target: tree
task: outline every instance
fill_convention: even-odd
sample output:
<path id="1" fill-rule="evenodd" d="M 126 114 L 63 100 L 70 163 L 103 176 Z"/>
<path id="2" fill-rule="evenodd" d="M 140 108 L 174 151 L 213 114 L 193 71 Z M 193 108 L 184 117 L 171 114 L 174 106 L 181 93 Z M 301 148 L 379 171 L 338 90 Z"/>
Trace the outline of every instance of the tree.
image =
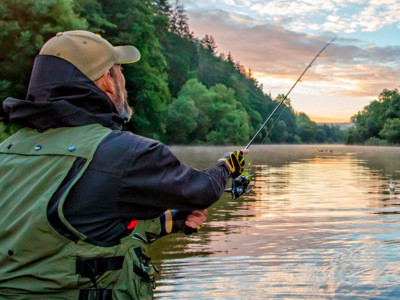
<path id="1" fill-rule="evenodd" d="M 322 128 L 317 128 L 315 132 L 315 141 L 318 143 L 326 143 L 327 141 L 327 135 L 324 129 Z"/>
<path id="2" fill-rule="evenodd" d="M 187 144 L 192 143 L 194 139 L 191 135 L 197 126 L 197 119 L 199 114 L 199 110 L 197 109 L 193 100 L 189 97 L 180 95 L 177 99 L 173 100 L 171 105 L 169 106 L 168 113 L 167 129 L 168 141 L 172 143 L 182 143 Z"/>
<path id="3" fill-rule="evenodd" d="M 209 53 L 213 55 L 217 54 L 216 53 L 216 50 L 217 46 L 215 41 L 213 37 L 213 36 L 206 34 L 201 41 L 201 43 L 205 50 Z"/>
<path id="4" fill-rule="evenodd" d="M 3 99 L 11 95 L 18 98 L 23 98 L 26 93 L 34 58 L 38 53 L 44 42 L 60 31 L 75 29 L 83 29 L 87 28 L 86 20 L 79 17 L 73 10 L 73 1 L 69 0 L 2 0 L 0 3 L 0 43 L 2 47 L 0 55 L 0 74 L 2 74 L 2 79 L 0 82 L 0 98 Z"/>
<path id="5" fill-rule="evenodd" d="M 126 65 L 124 71 L 129 98 L 129 102 L 133 108 L 134 114 L 130 123 L 128 129 L 140 134 L 162 140 L 165 138 L 165 119 L 167 112 L 167 106 L 170 101 L 170 95 L 167 80 L 166 70 L 167 66 L 156 32 L 160 29 L 161 24 L 168 24 L 167 16 L 163 14 L 156 15 L 161 5 L 158 1 L 142 0 L 98 0 L 99 6 L 93 6 L 93 0 L 82 2 L 79 11 L 81 16 L 88 19 L 91 28 L 97 28 L 102 32 L 102 36 L 115 45 L 131 44 L 137 47 L 141 54 L 141 60 L 133 65 Z M 94 8 L 98 18 L 90 18 Z M 90 5 L 91 10 L 85 9 Z M 107 23 L 102 22 L 107 19 Z"/>
<path id="6" fill-rule="evenodd" d="M 303 113 L 299 113 L 297 117 L 296 123 L 297 127 L 297 134 L 301 139 L 304 143 L 311 143 L 315 142 L 315 138 L 316 124 L 310 120 L 308 116 L 307 115 Z"/>
<path id="7" fill-rule="evenodd" d="M 352 121 L 356 124 L 356 128 L 347 132 L 347 140 L 352 143 L 363 143 L 367 141 L 370 143 L 379 141 L 383 138 L 387 142 L 395 142 L 396 136 L 396 131 L 400 131 L 400 129 L 393 127 L 397 121 L 391 121 L 400 118 L 400 95 L 397 89 L 393 90 L 388 90 L 384 89 L 380 94 L 377 100 L 373 101 L 363 109 L 363 110 L 352 117 Z"/>
<path id="8" fill-rule="evenodd" d="M 189 26 L 189 20 L 186 14 L 184 7 L 185 6 L 181 4 L 179 0 L 176 0 L 175 3 L 170 11 L 170 18 L 169 16 L 170 24 L 170 29 L 172 33 L 184 39 L 192 40 L 193 38 L 193 32 L 190 31 Z"/>
<path id="9" fill-rule="evenodd" d="M 170 141 L 176 143 L 200 143 L 223 144 L 243 144 L 249 139 L 249 118 L 245 110 L 242 109 L 236 99 L 234 91 L 221 84 L 217 84 L 209 89 L 204 85 L 195 79 L 191 79 L 182 87 L 177 99 L 173 101 L 169 111 L 169 119 L 167 125 L 167 130 Z"/>
<path id="10" fill-rule="evenodd" d="M 210 132 L 207 136 L 206 141 L 211 144 L 220 145 L 234 144 L 235 145 L 242 145 L 248 142 L 249 128 L 248 122 L 248 118 L 246 112 L 242 110 L 231 110 L 233 111 L 228 111 L 220 121 L 216 129 Z"/>
<path id="11" fill-rule="evenodd" d="M 279 120 L 276 124 L 272 130 L 270 135 L 270 139 L 272 142 L 281 143 L 285 143 L 289 137 L 289 134 L 287 130 L 287 125 L 284 120 Z"/>
<path id="12" fill-rule="evenodd" d="M 198 111 L 196 122 L 197 126 L 192 133 L 192 142 L 205 142 L 205 138 L 207 133 L 211 130 L 211 125 L 210 118 L 207 112 L 208 107 L 212 101 L 212 97 L 208 89 L 201 83 L 196 79 L 190 79 L 182 88 L 179 93 L 178 98 L 182 97 L 193 100 L 194 103 Z M 176 142 L 181 143 L 180 140 Z"/>
<path id="13" fill-rule="evenodd" d="M 340 127 L 336 125 L 332 125 L 322 124 L 324 125 L 319 125 L 317 130 L 316 133 L 316 141 L 320 143 L 339 143 L 344 141 L 344 134 Z M 320 128 L 323 132 L 319 131 Z"/>
<path id="14" fill-rule="evenodd" d="M 233 111 L 237 109 L 237 102 L 235 98 L 235 94 L 233 90 L 229 88 L 222 84 L 217 84 L 209 89 L 212 100 L 208 104 L 206 108 L 207 115 L 209 116 L 212 127 L 216 127 L 220 123 L 222 118 L 230 111 Z"/>
<path id="15" fill-rule="evenodd" d="M 114 45 L 131 44 L 136 46 L 143 56 L 138 63 L 124 66 L 128 100 L 134 111 L 133 117 L 126 129 L 166 142 L 181 143 L 238 143 L 247 142 L 250 134 L 254 134 L 276 106 L 276 102 L 263 92 L 262 87 L 253 76 L 251 69 L 234 60 L 231 53 L 217 55 L 217 45 L 213 37 L 207 34 L 200 40 L 193 37 L 183 5 L 177 0 L 172 6 L 168 0 L 2 0 L 0 4 L 2 49 L 0 71 L 3 76 L 0 80 L 0 95 L 4 98 L 12 94 L 17 97 L 24 96 L 34 56 L 45 41 L 59 31 L 74 29 L 86 29 L 99 33 Z M 296 115 L 288 99 L 278 111 L 279 119 L 268 141 L 294 143 L 315 141 L 316 125 L 304 114 Z M 355 139 L 367 138 L 371 133 L 378 134 L 383 128 L 386 117 L 399 118 L 398 90 L 382 92 L 377 106 L 384 105 L 378 114 L 380 118 L 371 118 L 362 114 L 354 117 L 359 124 L 359 129 L 353 135 Z M 263 140 L 272 124 L 268 124 L 267 128 L 262 131 L 258 140 Z M 283 95 L 278 95 L 276 101 L 282 100 Z M 184 124 L 180 129 L 177 124 Z M 328 139 L 335 139 L 327 134 Z M 18 64 L 18 72 L 14 71 Z"/>
<path id="16" fill-rule="evenodd" d="M 1 76 L 0 85 L 0 120 L 6 123 L 0 127 L 0 134 L 3 138 L 15 132 L 19 127 L 14 124 L 9 123 L 3 109 L 2 103 L 4 99 L 11 96 L 17 98 L 24 99 L 25 97 L 34 60 L 44 42 L 56 34 L 57 32 L 75 29 L 87 29 L 87 22 L 73 11 L 74 3 L 72 0 L 2 0 L 0 3 L 0 43 L 2 47 L 0 54 L 0 72 Z"/>
<path id="17" fill-rule="evenodd" d="M 394 118 L 392 119 L 388 119 L 385 123 L 383 128 L 380 132 L 380 135 L 390 143 L 400 143 L 400 119 L 398 118 Z"/>

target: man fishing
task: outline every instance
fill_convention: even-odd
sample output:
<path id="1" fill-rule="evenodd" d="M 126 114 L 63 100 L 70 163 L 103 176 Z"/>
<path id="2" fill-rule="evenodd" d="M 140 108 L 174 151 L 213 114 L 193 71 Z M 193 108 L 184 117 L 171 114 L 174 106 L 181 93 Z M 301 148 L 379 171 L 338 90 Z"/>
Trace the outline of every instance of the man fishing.
<path id="1" fill-rule="evenodd" d="M 135 63 L 141 56 L 134 46 L 115 47 L 99 36 L 86 31 L 60 32 L 44 44 L 34 63 L 26 99 L 6 98 L 4 108 L 10 119 L 24 127 L 0 145 L 0 275 L 0 299 L 145 299 L 153 297 L 154 275 L 158 270 L 146 253 L 148 245 L 156 239 L 167 234 L 179 232 L 192 233 L 205 222 L 207 213 L 206 209 L 220 198 L 229 177 L 236 178 L 243 172 L 245 150 L 227 153 L 214 166 L 204 170 L 197 170 L 184 165 L 160 142 L 122 131 L 125 122 L 131 117 L 132 111 L 128 104 L 121 64 Z"/>

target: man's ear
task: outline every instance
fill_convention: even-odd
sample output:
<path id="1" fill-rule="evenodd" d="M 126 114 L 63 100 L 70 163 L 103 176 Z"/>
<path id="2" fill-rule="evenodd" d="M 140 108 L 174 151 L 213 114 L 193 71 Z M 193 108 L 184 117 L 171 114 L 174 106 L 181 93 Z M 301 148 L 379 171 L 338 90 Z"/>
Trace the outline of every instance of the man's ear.
<path id="1" fill-rule="evenodd" d="M 96 85 L 102 90 L 112 99 L 111 95 L 115 94 L 115 83 L 113 78 L 112 78 L 109 69 L 102 74 L 104 75 L 97 80 L 96 81 Z"/>

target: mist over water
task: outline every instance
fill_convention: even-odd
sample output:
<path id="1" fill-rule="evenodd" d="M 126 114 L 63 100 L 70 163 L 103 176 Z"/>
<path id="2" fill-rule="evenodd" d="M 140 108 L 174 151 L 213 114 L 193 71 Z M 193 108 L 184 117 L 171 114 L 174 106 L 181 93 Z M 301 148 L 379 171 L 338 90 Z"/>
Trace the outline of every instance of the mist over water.
<path id="1" fill-rule="evenodd" d="M 160 299 L 269 299 L 273 298 L 290 299 L 400 299 L 400 162 L 400 148 L 390 147 L 358 147 L 325 145 L 297 146 L 252 146 L 246 161 L 251 163 L 246 170 L 254 176 L 254 188 L 249 194 L 233 201 L 228 193 L 209 210 L 208 220 L 199 233 L 190 236 L 175 235 L 161 239 L 151 246 L 152 258 L 161 269 L 155 296 Z M 171 147 L 172 151 L 186 164 L 199 168 L 207 167 L 226 152 L 236 148 L 228 147 Z"/>

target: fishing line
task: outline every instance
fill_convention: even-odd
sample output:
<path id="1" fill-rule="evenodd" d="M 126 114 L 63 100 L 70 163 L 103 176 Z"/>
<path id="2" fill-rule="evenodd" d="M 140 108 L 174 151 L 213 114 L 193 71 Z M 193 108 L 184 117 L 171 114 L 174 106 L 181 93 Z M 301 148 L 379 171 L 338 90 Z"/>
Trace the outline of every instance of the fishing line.
<path id="1" fill-rule="evenodd" d="M 317 54 L 308 65 L 284 97 L 277 105 L 253 137 L 249 142 L 245 148 L 245 149 L 249 149 L 249 148 L 260 133 L 278 109 L 284 102 L 287 98 L 291 92 L 307 71 L 311 67 L 314 62 L 320 55 L 335 39 L 334 38 L 324 46 Z M 251 190 L 247 191 L 246 190 L 251 180 L 252 175 L 245 173 L 241 173 L 243 174 L 232 180 L 232 188 L 225 190 L 227 192 L 231 193 L 233 199 L 239 198 L 242 194 L 247 193 Z M 283 112 L 286 108 L 286 104 L 276 119 L 272 126 L 266 134 L 262 141 L 267 137 L 275 126 Z"/>
<path id="2" fill-rule="evenodd" d="M 272 131 L 279 120 L 280 117 L 287 107 L 286 104 L 281 111 L 278 116 L 274 121 L 274 122 L 271 127 L 268 131 L 264 137 L 261 141 L 260 144 L 263 144 L 264 140 L 268 137 L 271 132 Z"/>
<path id="3" fill-rule="evenodd" d="M 324 46 L 317 54 L 308 65 L 285 96 L 278 104 L 259 129 L 250 141 L 245 148 L 245 149 L 249 149 L 249 148 L 261 131 L 266 125 L 272 117 L 277 110 L 283 103 L 287 98 L 291 92 L 307 71 L 312 65 L 313 63 L 320 55 L 335 39 L 334 37 L 333 39 Z"/>

